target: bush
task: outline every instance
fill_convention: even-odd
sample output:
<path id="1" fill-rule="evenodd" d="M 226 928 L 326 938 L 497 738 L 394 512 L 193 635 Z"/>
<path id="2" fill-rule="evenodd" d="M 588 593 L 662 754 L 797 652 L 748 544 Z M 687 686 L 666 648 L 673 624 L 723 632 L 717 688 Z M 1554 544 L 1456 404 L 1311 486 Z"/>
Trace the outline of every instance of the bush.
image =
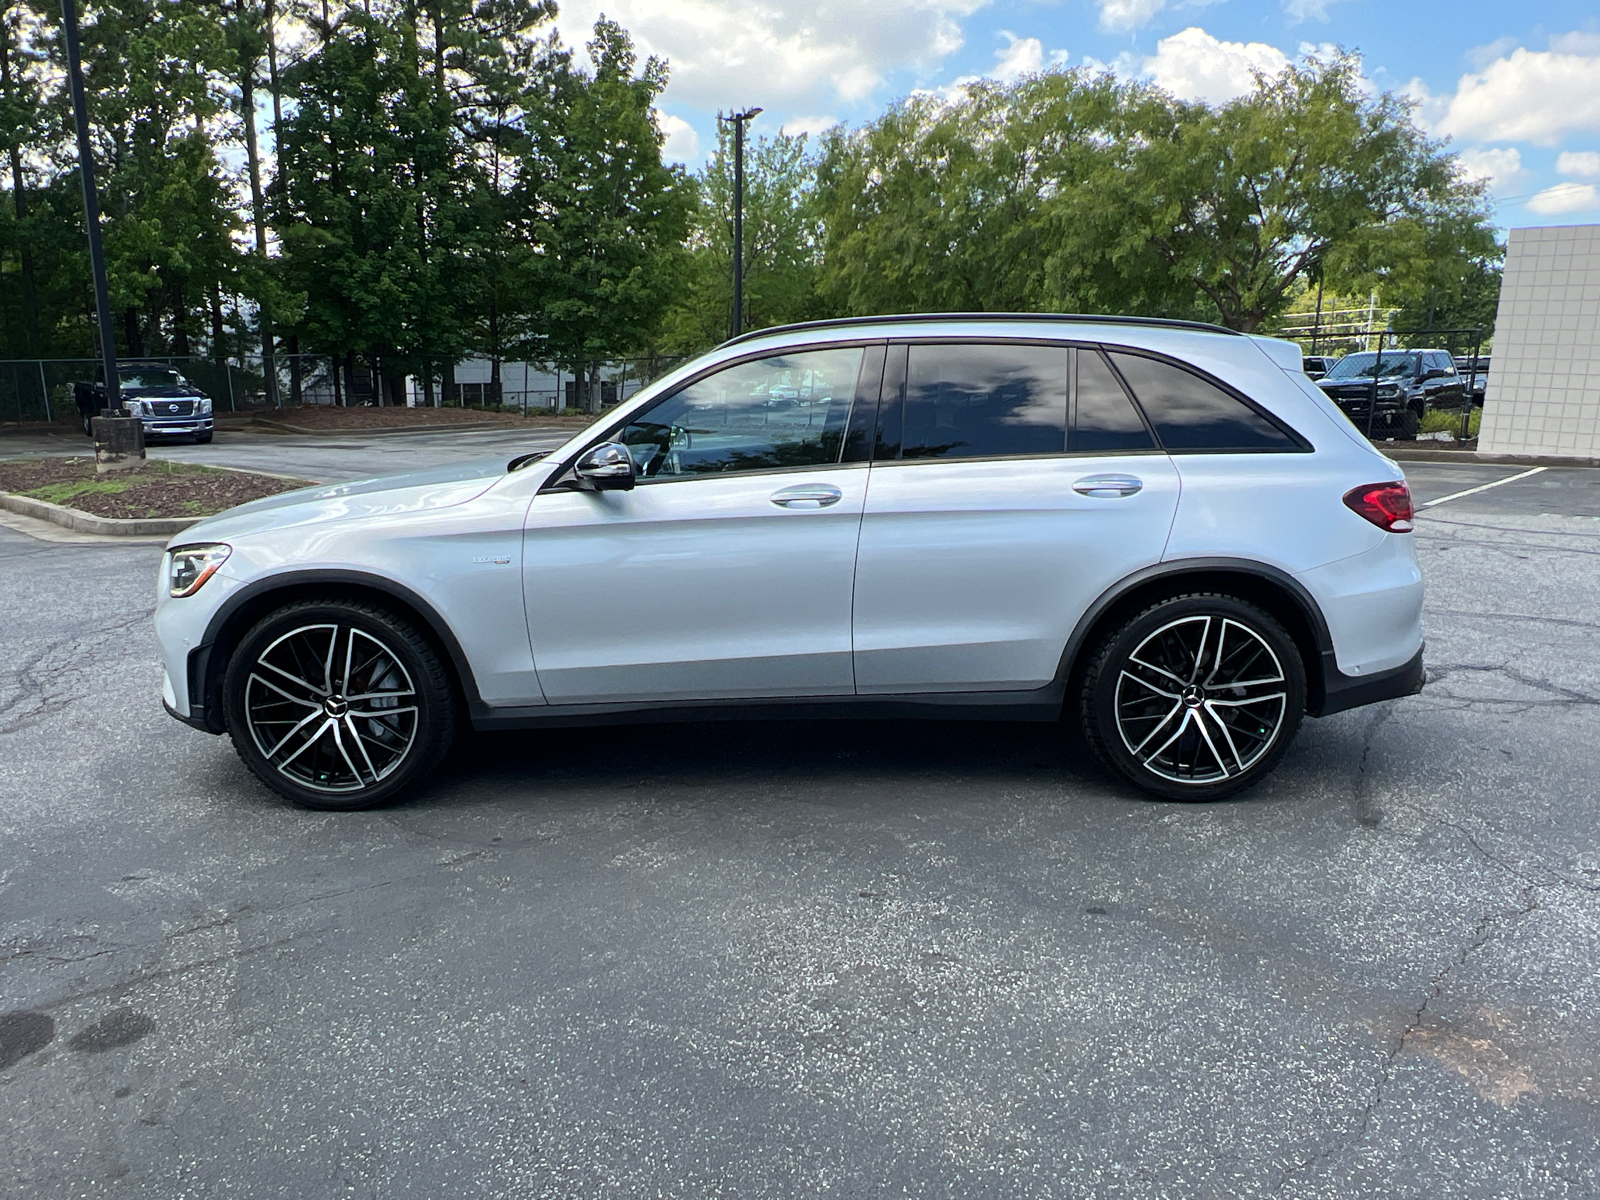
<path id="1" fill-rule="evenodd" d="M 1459 410 L 1443 409 L 1431 409 L 1422 416 L 1419 433 L 1447 432 L 1459 438 L 1461 425 L 1461 416 Z M 1472 411 L 1469 422 L 1469 438 L 1478 436 L 1482 413 L 1481 407 L 1475 407 Z"/>

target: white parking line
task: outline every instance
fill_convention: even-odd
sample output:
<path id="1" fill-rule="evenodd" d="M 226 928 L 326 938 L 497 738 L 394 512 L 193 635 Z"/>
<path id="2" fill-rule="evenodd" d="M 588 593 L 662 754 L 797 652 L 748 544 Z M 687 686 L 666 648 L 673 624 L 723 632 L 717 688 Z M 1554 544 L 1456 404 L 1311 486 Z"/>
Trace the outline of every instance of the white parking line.
<path id="1" fill-rule="evenodd" d="M 1418 511 L 1461 498 L 1519 480 L 1524 479 L 1547 470 L 1546 466 L 1538 466 L 1517 474 L 1429 501 L 1416 506 Z"/>

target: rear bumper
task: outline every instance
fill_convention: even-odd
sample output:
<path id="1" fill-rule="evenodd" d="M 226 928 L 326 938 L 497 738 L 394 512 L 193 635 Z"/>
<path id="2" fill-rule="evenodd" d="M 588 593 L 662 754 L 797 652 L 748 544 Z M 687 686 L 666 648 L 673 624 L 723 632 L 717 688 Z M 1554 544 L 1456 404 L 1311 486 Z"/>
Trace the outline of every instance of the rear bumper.
<path id="1" fill-rule="evenodd" d="M 1413 659 L 1398 667 L 1368 676 L 1349 676 L 1339 671 L 1333 652 L 1323 654 L 1324 694 L 1322 703 L 1311 715 L 1320 717 L 1383 701 L 1416 694 L 1422 690 L 1424 683 L 1423 649 L 1419 648 Z"/>

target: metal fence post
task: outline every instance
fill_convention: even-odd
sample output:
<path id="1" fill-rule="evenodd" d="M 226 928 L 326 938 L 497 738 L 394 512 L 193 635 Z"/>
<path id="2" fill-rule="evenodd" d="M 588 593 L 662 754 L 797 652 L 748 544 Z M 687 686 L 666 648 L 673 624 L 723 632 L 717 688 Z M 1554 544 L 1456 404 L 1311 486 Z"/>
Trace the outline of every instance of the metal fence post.
<path id="1" fill-rule="evenodd" d="M 43 360 L 38 360 L 37 364 L 44 403 L 47 423 L 53 423 L 53 416 L 50 403 L 49 390 Z"/>
<path id="2" fill-rule="evenodd" d="M 234 387 L 232 377 L 232 364 L 224 360 L 225 377 L 227 381 L 230 406 L 230 411 L 235 412 L 237 411 L 234 393 Z"/>

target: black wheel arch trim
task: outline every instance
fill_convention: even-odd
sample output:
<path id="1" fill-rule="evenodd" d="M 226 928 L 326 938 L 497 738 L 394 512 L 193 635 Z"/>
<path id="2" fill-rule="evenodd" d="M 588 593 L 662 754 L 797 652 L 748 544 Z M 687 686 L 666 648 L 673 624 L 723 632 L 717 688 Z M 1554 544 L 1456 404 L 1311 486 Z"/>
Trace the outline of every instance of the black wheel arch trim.
<path id="1" fill-rule="evenodd" d="M 190 652 L 188 666 L 190 717 L 186 722 L 219 735 L 227 730 L 219 694 L 227 656 L 213 653 L 225 631 L 241 637 L 245 628 L 232 626 L 242 609 L 257 609 L 265 616 L 266 602 L 279 593 L 299 593 L 322 585 L 377 593 L 400 604 L 418 617 L 443 647 L 462 690 L 462 698 L 470 709 L 482 704 L 471 666 L 453 631 L 431 603 L 416 592 L 385 577 L 365 572 L 343 569 L 312 569 L 279 573 L 247 585 L 229 597 L 211 617 L 200 645 Z"/>
<path id="2" fill-rule="evenodd" d="M 1224 557 L 1198 557 L 1160 562 L 1134 572 L 1107 589 L 1081 616 L 1065 646 L 1056 682 L 1064 691 L 1092 632 L 1113 608 L 1132 594 L 1154 584 L 1181 582 L 1185 577 L 1220 573 L 1252 577 L 1286 595 L 1295 605 L 1311 637 L 1313 653 L 1306 656 L 1307 713 L 1321 716 L 1326 697 L 1324 674 L 1333 660 L 1333 644 L 1325 617 L 1310 591 L 1287 571 L 1257 561 Z"/>

